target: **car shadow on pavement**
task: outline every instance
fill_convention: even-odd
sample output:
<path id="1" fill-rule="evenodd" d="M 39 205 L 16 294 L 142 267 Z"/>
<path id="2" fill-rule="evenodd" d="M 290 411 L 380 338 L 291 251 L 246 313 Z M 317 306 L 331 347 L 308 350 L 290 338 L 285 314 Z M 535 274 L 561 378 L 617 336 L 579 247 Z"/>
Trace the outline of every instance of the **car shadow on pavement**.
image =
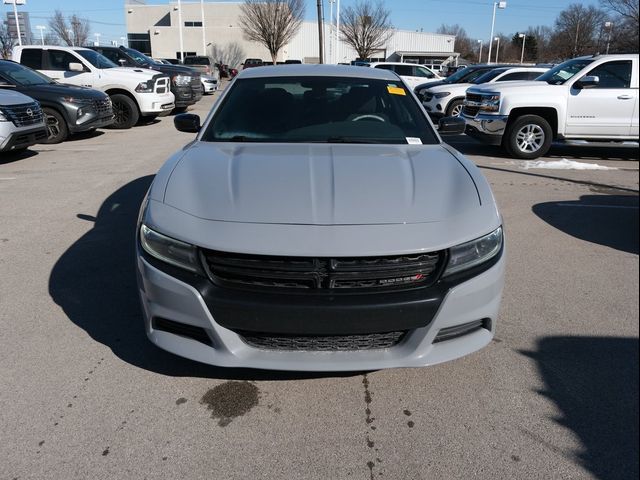
<path id="1" fill-rule="evenodd" d="M 638 479 L 638 436 L 638 366 L 639 344 L 638 338 L 555 336 L 538 339 L 536 352 L 520 352 L 535 360 L 545 385 L 545 390 L 538 392 L 554 402 L 562 414 L 553 420 L 575 433 L 584 448 L 576 454 L 581 464 L 598 478 L 604 480 Z M 552 438 L 544 439 L 552 445 Z M 613 317 L 607 321 L 616 321 Z"/>
<path id="2" fill-rule="evenodd" d="M 39 153 L 35 151 L 27 149 L 27 150 L 18 151 L 14 151 L 4 152 L 0 153 L 0 165 L 7 164 L 22 160 L 38 155 Z"/>
<path id="3" fill-rule="evenodd" d="M 584 195 L 577 201 L 565 201 L 540 203 L 533 206 L 532 211 L 540 218 L 556 228 L 570 235 L 579 239 L 635 254 L 639 254 L 639 222 L 638 195 Z"/>
<path id="4" fill-rule="evenodd" d="M 73 323 L 83 329 L 96 341 L 110 348 L 114 354 L 124 361 L 135 366 L 164 375 L 243 380 L 284 380 L 327 377 L 354 376 L 363 372 L 331 373 L 299 372 L 283 372 L 213 367 L 176 356 L 157 348 L 147 339 L 144 329 L 136 282 L 135 263 L 135 233 L 139 207 L 154 177 L 150 175 L 135 180 L 118 189 L 103 202 L 96 217 L 83 213 L 76 215 L 79 219 L 95 223 L 93 228 L 79 239 L 64 252 L 53 267 L 49 280 L 49 294 Z"/>

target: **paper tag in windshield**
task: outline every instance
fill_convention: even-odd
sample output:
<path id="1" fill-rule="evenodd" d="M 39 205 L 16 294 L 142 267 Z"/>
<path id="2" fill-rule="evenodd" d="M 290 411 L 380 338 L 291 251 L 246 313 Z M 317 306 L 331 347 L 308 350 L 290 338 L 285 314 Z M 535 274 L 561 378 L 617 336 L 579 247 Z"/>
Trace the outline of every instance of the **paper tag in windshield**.
<path id="1" fill-rule="evenodd" d="M 397 87 L 392 85 L 388 85 L 387 87 L 388 93 L 395 95 L 400 95 L 405 96 L 406 94 L 404 89 L 400 87 Z"/>
<path id="2" fill-rule="evenodd" d="M 412 145 L 422 145 L 422 142 L 420 138 L 416 137 L 406 137 L 406 140 L 408 144 Z"/>

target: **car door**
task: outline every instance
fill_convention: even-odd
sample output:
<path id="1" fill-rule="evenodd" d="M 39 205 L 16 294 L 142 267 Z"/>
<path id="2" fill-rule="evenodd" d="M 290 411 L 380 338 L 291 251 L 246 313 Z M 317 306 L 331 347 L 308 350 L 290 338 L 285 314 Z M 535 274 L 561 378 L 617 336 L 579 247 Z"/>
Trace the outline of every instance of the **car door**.
<path id="1" fill-rule="evenodd" d="M 612 138 L 631 135 L 631 121 L 637 99 L 638 88 L 632 88 L 632 60 L 612 60 L 596 66 L 574 81 L 570 88 L 567 108 L 566 135 L 574 137 L 596 137 Z M 600 79 L 598 84 L 590 88 L 576 88 L 577 83 L 586 76 L 596 76 Z"/>
<path id="2" fill-rule="evenodd" d="M 43 66 L 42 73 L 60 82 L 74 85 L 91 87 L 93 84 L 93 74 L 91 70 L 80 57 L 68 51 L 52 48 L 44 51 Z M 69 67 L 69 63 L 80 63 L 84 68 L 83 72 L 71 71 Z"/>

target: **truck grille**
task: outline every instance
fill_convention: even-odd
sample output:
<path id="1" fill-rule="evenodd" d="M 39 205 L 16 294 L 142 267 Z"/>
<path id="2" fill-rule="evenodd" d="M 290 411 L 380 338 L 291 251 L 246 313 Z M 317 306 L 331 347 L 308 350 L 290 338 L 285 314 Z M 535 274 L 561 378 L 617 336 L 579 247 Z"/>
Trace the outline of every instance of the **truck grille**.
<path id="1" fill-rule="evenodd" d="M 294 257 L 251 255 L 204 250 L 202 255 L 206 269 L 212 281 L 221 286 L 267 290 L 277 290 L 282 289 L 347 291 L 371 289 L 376 291 L 418 287 L 432 284 L 436 280 L 444 259 L 444 252 L 419 253 L 406 255 L 379 257 L 338 257 L 334 258 Z"/>
<path id="2" fill-rule="evenodd" d="M 482 99 L 482 95 L 467 92 L 463 108 L 463 114 L 471 117 L 475 117 L 479 111 L 479 107 L 476 105 L 479 105 Z"/>
<path id="3" fill-rule="evenodd" d="M 18 105 L 3 106 L 3 111 L 9 120 L 13 122 L 16 127 L 21 127 L 39 124 L 43 122 L 43 112 L 38 102 L 31 103 Z"/>
<path id="4" fill-rule="evenodd" d="M 170 87 L 169 88 L 170 78 L 167 76 L 161 75 L 157 75 L 153 78 L 155 78 L 155 85 L 154 92 L 159 94 L 163 94 L 168 92 Z"/>
<path id="5" fill-rule="evenodd" d="M 101 100 L 94 100 L 92 105 L 97 114 L 101 117 L 104 116 L 112 115 L 112 105 L 111 101 L 109 97 Z"/>
<path id="6" fill-rule="evenodd" d="M 367 350 L 391 348 L 399 343 L 405 335 L 407 331 L 392 331 L 394 332 L 350 335 L 312 336 L 276 336 L 272 334 L 250 333 L 241 333 L 241 339 L 250 346 L 262 349 L 296 351 L 352 351 Z"/>

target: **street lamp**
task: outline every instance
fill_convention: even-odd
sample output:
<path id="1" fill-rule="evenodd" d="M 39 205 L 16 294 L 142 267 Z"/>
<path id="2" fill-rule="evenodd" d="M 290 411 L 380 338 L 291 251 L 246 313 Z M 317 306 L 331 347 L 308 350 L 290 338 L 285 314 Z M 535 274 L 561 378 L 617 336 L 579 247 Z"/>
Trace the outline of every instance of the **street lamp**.
<path id="1" fill-rule="evenodd" d="M 94 35 L 96 38 L 95 46 L 99 46 L 100 44 L 100 38 L 101 34 L 99 33 L 94 33 Z"/>
<path id="2" fill-rule="evenodd" d="M 333 4 L 336 3 L 336 0 L 328 0 L 330 7 L 330 19 L 328 41 L 329 50 L 328 63 L 334 63 L 333 59 L 334 55 L 333 48 L 333 27 L 334 29 L 333 20 Z"/>
<path id="3" fill-rule="evenodd" d="M 607 30 L 607 37 L 606 52 L 607 56 L 609 54 L 610 42 L 611 33 L 613 26 L 613 22 L 608 21 L 604 23 L 604 25 Z"/>
<path id="4" fill-rule="evenodd" d="M 481 63 L 482 54 L 483 42 L 482 40 L 477 40 L 480 46 L 479 49 L 479 58 L 478 63 Z"/>
<path id="5" fill-rule="evenodd" d="M 36 29 L 40 30 L 41 42 L 42 45 L 44 45 L 44 36 L 43 32 L 46 28 L 46 27 L 41 25 L 37 25 L 36 28 Z"/>
<path id="6" fill-rule="evenodd" d="M 205 36 L 205 22 L 204 9 L 204 5 L 203 0 L 200 0 L 201 17 L 202 29 L 202 37 L 203 55 L 207 57 L 207 52 Z"/>
<path id="7" fill-rule="evenodd" d="M 75 46 L 74 32 L 73 29 L 68 29 L 66 30 L 69 35 L 69 37 L 72 43 L 72 46 Z"/>
<path id="8" fill-rule="evenodd" d="M 489 46 L 488 61 L 489 65 L 491 63 L 492 41 L 491 39 L 494 37 L 495 18 L 496 14 L 496 8 L 505 9 L 507 5 L 507 1 L 497 1 L 493 3 L 493 12 L 491 30 Z"/>
<path id="9" fill-rule="evenodd" d="M 16 24 L 16 29 L 18 40 L 19 45 L 22 45 L 21 33 L 17 10 L 17 5 L 25 5 L 27 0 L 4 0 L 3 3 L 6 4 L 13 4 L 14 19 Z"/>
<path id="10" fill-rule="evenodd" d="M 495 62 L 497 65 L 498 61 L 499 52 L 500 42 L 500 38 L 501 37 L 497 36 L 495 38 L 494 36 L 494 41 L 497 41 L 496 53 L 495 58 Z"/>
<path id="11" fill-rule="evenodd" d="M 121 42 L 121 46 L 122 44 L 124 47 L 124 43 L 126 39 L 126 37 L 120 37 Z"/>
<path id="12" fill-rule="evenodd" d="M 519 32 L 518 37 L 523 39 L 522 43 L 522 47 L 520 64 L 522 64 L 523 63 L 524 53 L 526 38 L 526 34 L 522 33 L 520 33 Z"/>
<path id="13" fill-rule="evenodd" d="M 184 60 L 184 55 L 183 32 L 182 12 L 181 7 L 181 0 L 178 0 L 178 4 L 177 7 L 174 7 L 174 11 L 176 9 L 178 10 L 179 32 L 180 54 L 180 60 L 182 64 Z"/>

